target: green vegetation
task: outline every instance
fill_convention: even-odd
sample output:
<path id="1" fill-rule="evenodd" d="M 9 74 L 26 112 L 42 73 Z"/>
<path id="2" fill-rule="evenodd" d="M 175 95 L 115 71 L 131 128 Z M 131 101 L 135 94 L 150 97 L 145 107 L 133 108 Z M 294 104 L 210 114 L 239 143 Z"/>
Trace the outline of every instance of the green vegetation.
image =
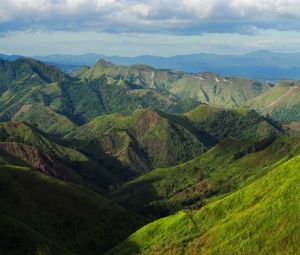
<path id="1" fill-rule="evenodd" d="M 52 176 L 59 177 L 65 180 L 87 185 L 87 186 L 99 191 L 103 192 L 108 189 L 111 185 L 117 185 L 123 182 L 133 175 L 131 170 L 122 168 L 119 164 L 108 158 L 102 153 L 98 152 L 98 158 L 94 160 L 85 154 L 73 148 L 73 145 L 57 139 L 44 133 L 35 127 L 22 122 L 6 122 L 0 124 L 0 147 L 11 155 L 15 155 L 19 157 L 30 165 L 46 172 Z"/>
<path id="2" fill-rule="evenodd" d="M 174 167 L 168 168 L 158 168 L 125 184 L 117 193 L 113 195 L 113 199 L 126 207 L 146 215 L 151 215 L 157 217 L 170 214 L 186 208 L 200 208 L 209 201 L 208 199 L 228 193 L 238 189 L 254 181 L 273 169 L 277 162 L 281 163 L 287 160 L 291 157 L 300 153 L 300 140 L 295 138 L 281 137 L 274 140 L 271 138 L 259 141 L 245 140 L 239 140 L 230 138 L 225 140 L 204 154 L 194 159 Z"/>
<path id="3" fill-rule="evenodd" d="M 133 84 L 144 87 L 157 88 L 155 89 L 164 90 L 170 84 L 181 78 L 185 74 L 181 72 L 175 72 L 170 70 L 160 69 L 155 69 L 149 66 L 145 65 L 135 65 L 128 67 L 123 65 L 119 66 L 114 65 L 111 63 L 104 60 L 99 60 L 94 67 L 78 76 L 84 79 L 94 80 L 99 78 L 104 75 L 106 75 L 115 79 L 122 79 Z"/>
<path id="4" fill-rule="evenodd" d="M 252 99 L 270 88 L 270 85 L 266 84 L 262 84 L 254 80 L 251 80 L 233 77 L 221 77 L 217 75 L 210 73 L 201 73 L 203 74 L 189 75 L 185 75 L 180 79 L 169 86 L 168 89 L 170 92 L 182 98 L 192 98 L 196 99 L 202 103 L 220 105 L 228 107 L 239 107 L 244 106 L 247 101 Z"/>
<path id="5" fill-rule="evenodd" d="M 119 114 L 115 114 L 97 117 L 89 123 L 78 128 L 74 133 L 69 136 L 78 141 L 98 143 L 98 147 L 127 165 L 139 172 L 149 171 L 158 166 L 168 166 L 183 162 L 196 156 L 204 152 L 211 145 L 210 141 L 201 136 L 200 132 L 192 129 L 184 122 L 180 123 L 176 121 L 178 117 L 171 115 L 162 113 L 151 108 L 143 110 L 137 110 L 130 116 L 126 116 Z"/>
<path id="6" fill-rule="evenodd" d="M 26 167 L 10 165 L 0 165 L 0 185 L 1 189 L 0 202 L 0 229 L 1 227 L 0 236 L 1 241 L 0 250 L 0 254 L 51 254 L 55 255 L 60 254 L 101 254 L 122 240 L 139 227 L 143 221 L 140 217 L 125 210 L 108 200 L 82 187 L 62 182 L 46 176 L 36 171 Z"/>
<path id="7" fill-rule="evenodd" d="M 290 81 L 285 81 L 287 82 L 282 82 L 278 84 L 271 89 L 267 91 L 263 94 L 255 98 L 249 103 L 250 107 L 256 110 L 262 114 L 271 116 L 273 119 L 286 122 L 299 121 L 300 119 L 300 100 L 299 102 L 300 94 L 300 86 L 298 82 Z"/>
<path id="8" fill-rule="evenodd" d="M 257 81 L 253 80 L 231 77 L 226 77 L 226 78 L 210 73 L 205 73 L 193 75 L 181 72 L 176 72 L 164 69 L 155 69 L 149 66 L 143 65 L 134 65 L 129 67 L 121 65 L 121 66 L 114 65 L 101 59 L 94 67 L 82 73 L 80 71 L 78 76 L 84 79 L 93 80 L 100 78 L 103 75 L 107 75 L 116 79 L 122 79 L 133 84 L 147 88 L 155 88 L 163 91 L 167 91 L 183 99 L 190 99 L 192 98 L 203 103 L 224 105 L 234 107 L 245 105 L 245 102 L 259 95 L 270 88 L 270 85 L 258 83 Z"/>
<path id="9" fill-rule="evenodd" d="M 223 108 L 202 104 L 189 112 L 184 115 L 194 124 L 194 125 L 208 133 L 209 135 L 213 136 L 219 140 L 223 140 L 225 138 L 230 136 L 242 139 L 244 138 L 261 139 L 271 136 L 275 136 L 283 132 L 279 124 L 270 119 L 262 117 L 253 110 L 241 109 L 229 109 Z"/>
<path id="10" fill-rule="evenodd" d="M 149 108 L 135 111 L 132 115 L 126 116 L 119 114 L 105 115 L 97 117 L 87 124 L 80 127 L 67 137 L 89 144 L 93 142 L 95 148 L 99 148 L 122 162 L 126 165 L 134 169 L 139 172 L 143 172 L 151 170 L 156 167 L 172 166 L 193 158 L 204 152 L 220 141 L 227 137 L 246 138 L 261 139 L 276 136 L 283 133 L 280 126 L 270 120 L 262 117 L 255 112 L 246 110 L 217 108 L 202 104 L 191 111 L 184 115 L 177 115 L 167 114 L 160 111 Z"/>
<path id="11" fill-rule="evenodd" d="M 201 210 L 181 212 L 175 215 L 164 218 L 149 224 L 139 230 L 118 246 L 107 254 L 129 255 L 138 254 L 187 254 L 191 255 L 197 254 L 300 254 L 299 246 L 300 238 L 299 217 L 300 213 L 299 200 L 300 188 L 299 184 L 300 178 L 300 156 L 296 156 L 285 163 L 280 164 L 266 175 L 248 186 L 229 195 L 205 206 Z"/>
<path id="12" fill-rule="evenodd" d="M 154 88 L 148 88 L 137 85 L 119 77 L 111 76 L 104 73 L 95 79 L 81 78 L 73 78 L 61 72 L 58 68 L 30 59 L 20 59 L 14 62 L 4 61 L 0 61 L 0 81 L 2 85 L 0 92 L 0 119 L 5 121 L 13 119 L 18 119 L 34 124 L 38 123 L 43 117 L 43 111 L 51 119 L 39 126 L 43 129 L 43 130 L 61 136 L 73 130 L 74 124 L 81 125 L 100 115 L 118 112 L 128 114 L 139 108 L 145 108 L 150 106 L 155 107 L 168 112 L 184 112 L 190 110 L 198 103 L 193 99 L 182 100 L 167 92 L 163 92 L 159 91 Z M 64 130 L 58 130 L 56 122 L 66 122 L 67 124 Z M 83 75 L 95 69 L 97 66 L 89 70 L 83 71 Z"/>
<path id="13" fill-rule="evenodd" d="M 299 214 L 300 146 L 299 129 L 299 84 L 294 82 L 284 82 L 273 87 L 253 80 L 230 77 L 225 78 L 211 73 L 191 74 L 162 69 L 155 69 L 147 65 L 117 66 L 105 61 L 100 61 L 93 67 L 84 67 L 68 76 L 55 67 L 30 59 L 20 59 L 14 62 L 0 61 L 0 122 L 0 143 L 0 229 L 0 254 L 33 254 L 37 255 L 66 254 L 103 254 L 110 250 L 109 255 L 158 254 L 300 254 Z M 146 222 L 136 212 L 151 220 L 161 218 L 145 226 L 132 234 Z M 242 109 L 245 105 L 256 110 Z M 114 203 L 101 195 L 111 198 Z M 160 217 L 176 214 L 165 218 Z"/>
<path id="14" fill-rule="evenodd" d="M 66 117 L 55 112 L 50 108 L 43 105 L 36 104 L 34 105 L 27 104 L 29 105 L 24 105 L 14 117 L 13 120 L 21 121 L 25 121 L 32 124 L 37 126 L 41 130 L 47 133 L 49 133 L 59 137 L 62 137 L 75 130 L 77 126 Z"/>

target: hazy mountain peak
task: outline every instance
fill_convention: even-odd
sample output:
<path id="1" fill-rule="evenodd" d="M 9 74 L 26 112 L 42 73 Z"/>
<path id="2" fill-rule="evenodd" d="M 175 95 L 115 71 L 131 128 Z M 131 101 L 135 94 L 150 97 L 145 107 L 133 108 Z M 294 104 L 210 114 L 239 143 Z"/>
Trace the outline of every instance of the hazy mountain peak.
<path id="1" fill-rule="evenodd" d="M 101 60 L 98 60 L 95 66 L 96 67 L 106 67 L 104 68 L 110 67 L 114 67 L 115 65 L 110 62 L 107 61 L 103 59 L 99 59 Z"/>

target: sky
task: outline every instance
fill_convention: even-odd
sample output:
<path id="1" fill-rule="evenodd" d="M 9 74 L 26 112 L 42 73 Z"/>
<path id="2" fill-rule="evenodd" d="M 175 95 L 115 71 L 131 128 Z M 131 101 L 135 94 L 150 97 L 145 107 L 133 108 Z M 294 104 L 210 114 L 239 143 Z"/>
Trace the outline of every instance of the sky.
<path id="1" fill-rule="evenodd" d="M 139 1 L 133 0 L 0 0 L 0 53 L 9 54 L 18 54 L 27 56 L 57 54 L 74 54 L 97 53 L 107 55 L 135 56 L 140 55 L 153 55 L 168 56 L 182 54 L 192 54 L 201 52 L 223 54 L 238 54 L 265 49 L 283 52 L 300 52 L 300 0 L 143 0 Z"/>

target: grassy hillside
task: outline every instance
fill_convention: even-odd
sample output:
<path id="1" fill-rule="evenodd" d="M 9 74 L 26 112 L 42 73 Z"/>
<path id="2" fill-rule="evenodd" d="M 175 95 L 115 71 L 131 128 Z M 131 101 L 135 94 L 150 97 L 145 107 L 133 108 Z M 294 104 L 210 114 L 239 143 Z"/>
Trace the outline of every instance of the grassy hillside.
<path id="1" fill-rule="evenodd" d="M 0 60 L 0 70 L 1 76 L 0 80 L 1 84 L 1 94 L 7 89 L 14 89 L 15 91 L 19 91 L 24 89 L 24 87 L 30 87 L 36 85 L 44 84 L 61 81 L 68 77 L 56 67 L 49 65 L 43 63 L 38 61 L 26 58 L 22 58 L 12 62 L 4 60 Z"/>
<path id="2" fill-rule="evenodd" d="M 152 108 L 135 111 L 132 115 L 126 116 L 120 114 L 104 115 L 96 118 L 87 124 L 78 128 L 66 137 L 81 141 L 82 144 L 88 143 L 87 147 L 93 146 L 116 158 L 128 166 L 139 172 L 144 172 L 152 169 L 156 167 L 172 166 L 193 158 L 204 152 L 209 148 L 228 137 L 234 137 L 242 139 L 261 139 L 276 136 L 282 133 L 281 127 L 274 122 L 258 115 L 255 111 L 219 108 L 202 104 L 191 111 L 183 115 L 177 115 L 167 114 Z M 94 148 L 94 153 L 98 150 Z"/>
<path id="3" fill-rule="evenodd" d="M 83 72 L 79 73 L 79 77 L 91 80 L 97 79 L 103 75 L 107 75 L 115 79 L 119 79 L 121 78 L 133 84 L 138 85 L 143 87 L 156 88 L 162 90 L 164 90 L 166 86 L 174 82 L 182 77 L 185 74 L 181 72 L 176 72 L 169 70 L 159 69 L 155 69 L 149 66 L 145 65 L 141 65 L 123 66 L 125 65 L 118 66 L 104 60 L 99 60 L 92 68 Z"/>
<path id="4" fill-rule="evenodd" d="M 105 61 L 98 61 L 94 67 L 83 67 L 70 77 L 57 68 L 31 59 L 20 59 L 12 62 L 0 60 L 0 122 L 0 141 L 0 228 L 5 230 L 0 233 L 0 254 L 33 254 L 37 255 L 64 254 L 102 254 L 115 247 L 109 254 L 127 255 L 141 254 L 299 254 L 299 220 L 300 140 L 297 136 L 299 129 L 299 84 L 294 82 L 284 82 L 273 87 L 253 80 L 230 77 L 225 78 L 211 73 L 191 74 L 153 68 L 145 65 L 117 66 Z M 146 225 L 128 238 L 135 231 L 145 222 L 138 216 L 120 206 L 142 214 L 150 220 L 178 213 Z M 120 205 L 104 198 L 99 193 L 108 196 Z M 285 122 L 283 126 L 269 117 Z M 239 106 L 251 107 L 256 110 L 243 109 Z"/>
<path id="5" fill-rule="evenodd" d="M 145 108 L 151 106 L 170 112 L 184 112 L 193 108 L 197 102 L 191 99 L 183 100 L 167 92 L 160 92 L 154 88 L 140 86 L 123 79 L 111 77 L 105 74 L 101 75 L 96 79 L 78 78 L 73 78 L 61 72 L 58 68 L 30 59 L 20 59 L 13 62 L 5 61 L 1 61 L 0 66 L 0 80 L 1 84 L 0 95 L 0 119 L 6 121 L 13 119 L 17 119 L 29 122 L 33 124 L 43 122 L 40 126 L 44 131 L 51 132 L 57 135 L 63 135 L 68 131 L 72 131 L 74 124 L 81 125 L 100 115 L 110 113 L 120 112 L 126 114 L 132 113 L 136 108 Z M 61 122 L 63 121 L 68 122 L 64 130 L 59 131 L 56 122 Z"/>
<path id="6" fill-rule="evenodd" d="M 2 230 L 0 233 L 0 254 L 32 254 L 36 255 L 79 254 L 101 254 L 112 247 L 125 238 L 142 224 L 142 220 L 139 216 L 127 211 L 101 196 L 82 187 L 63 182 L 49 177 L 27 167 L 11 165 L 17 162 L 12 162 L 0 166 L 0 183 L 1 189 L 0 202 L 0 226 Z M 1 153 L 1 158 L 6 156 Z"/>
<path id="7" fill-rule="evenodd" d="M 181 212 L 173 216 L 161 219 L 145 226 L 132 235 L 124 242 L 107 254 L 116 254 L 120 255 L 147 254 L 187 254 L 191 255 L 198 254 L 299 254 L 300 230 L 300 213 L 299 200 L 300 188 L 299 184 L 300 178 L 300 156 L 296 156 L 284 163 L 280 164 L 266 175 L 248 186 L 214 202 L 210 203 L 199 210 Z"/>
<path id="8" fill-rule="evenodd" d="M 174 167 L 168 168 L 159 168 L 133 180 L 123 186 L 118 192 L 113 195 L 113 198 L 121 204 L 133 210 L 149 215 L 153 215 L 157 217 L 170 214 L 185 208 L 197 208 L 201 207 L 208 202 L 208 199 L 234 191 L 246 185 L 259 178 L 275 167 L 277 162 L 282 162 L 287 160 L 291 157 L 300 153 L 300 140 L 295 138 L 281 137 L 276 139 L 268 139 L 260 141 L 244 140 L 239 140 L 230 138 L 225 140 L 204 154 L 194 159 Z"/>
<path id="9" fill-rule="evenodd" d="M 215 104 L 231 107 L 236 107 L 245 105 L 245 102 L 261 94 L 270 88 L 270 84 L 262 84 L 254 80 L 232 77 L 222 77 L 212 73 L 200 73 L 194 75 L 182 72 L 176 72 L 169 70 L 155 69 L 149 66 L 144 65 L 122 66 L 114 65 L 101 59 L 94 67 L 84 72 L 79 72 L 78 76 L 84 79 L 93 80 L 98 78 L 105 74 L 116 79 L 122 79 L 136 85 L 149 88 L 155 88 L 160 90 L 167 91 L 183 99 L 194 99 L 202 103 Z"/>
<path id="10" fill-rule="evenodd" d="M 81 184 L 85 182 L 83 178 L 63 162 L 56 157 L 36 147 L 27 145 L 22 143 L 12 142 L 0 142 L 0 147 L 2 151 L 7 153 L 27 163 L 28 165 L 37 169 L 48 175 L 56 178 L 62 180 L 75 183 L 81 183 Z"/>
<path id="11" fill-rule="evenodd" d="M 114 161 L 107 158 L 103 153 L 99 152 L 97 160 L 94 160 L 85 154 L 77 150 L 73 145 L 57 139 L 41 131 L 35 127 L 22 122 L 5 122 L 0 124 L 0 147 L 12 155 L 17 156 L 32 166 L 41 170 L 52 176 L 61 178 L 61 179 L 83 184 L 98 190 L 108 189 L 112 185 L 116 185 L 123 182 L 134 174 L 126 168 L 127 171 Z"/>
<path id="12" fill-rule="evenodd" d="M 270 85 L 266 84 L 262 84 L 254 80 L 245 79 L 232 77 L 222 77 L 212 73 L 202 73 L 200 74 L 190 75 L 186 75 L 172 84 L 168 86 L 168 90 L 175 95 L 184 98 L 192 98 L 196 99 L 202 103 L 213 104 L 225 106 L 230 107 L 239 107 L 245 105 L 245 102 L 259 95 L 270 88 Z"/>
<path id="13" fill-rule="evenodd" d="M 74 139 L 85 142 L 97 140 L 98 146 L 105 152 L 115 157 L 125 164 L 139 172 L 144 172 L 158 166 L 170 166 L 185 161 L 202 153 L 210 146 L 212 142 L 204 132 L 200 132 L 194 129 L 184 122 L 179 123 L 176 116 L 164 114 L 151 108 L 143 110 L 135 111 L 133 115 L 127 116 L 116 114 L 98 117 L 89 123 L 77 129 L 71 136 Z"/>
<path id="14" fill-rule="evenodd" d="M 200 128 L 209 134 L 220 140 L 230 136 L 242 139 L 245 138 L 260 139 L 282 133 L 282 129 L 279 124 L 270 119 L 261 116 L 253 110 L 241 109 L 228 109 L 204 104 L 200 104 L 199 106 L 193 109 L 184 115 L 197 127 Z"/>
<path id="15" fill-rule="evenodd" d="M 15 115 L 11 120 L 21 121 L 25 121 L 31 124 L 35 125 L 40 129 L 47 133 L 49 133 L 59 137 L 62 137 L 75 130 L 78 125 L 75 124 L 66 117 L 53 111 L 52 109 L 41 104 L 24 104 Z"/>
<path id="16" fill-rule="evenodd" d="M 0 119 L 6 121 L 13 119 L 26 121 L 32 124 L 38 124 L 41 129 L 61 137 L 74 130 L 75 125 L 83 125 L 99 115 L 117 113 L 130 114 L 137 109 L 152 107 L 168 113 L 181 113 L 189 111 L 197 105 L 199 101 L 211 104 L 218 104 L 228 107 L 238 107 L 258 95 L 269 89 L 269 85 L 259 83 L 255 81 L 238 78 L 225 78 L 209 73 L 193 75 L 167 70 L 158 70 L 148 66 L 138 65 L 129 67 L 121 66 L 116 66 L 104 61 L 100 61 L 92 68 L 83 67 L 75 77 L 68 76 L 55 67 L 30 59 L 20 59 L 13 62 L 1 61 L 0 66 L 1 83 L 0 98 Z M 61 130 L 62 123 L 66 123 Z"/>
<path id="17" fill-rule="evenodd" d="M 254 99 L 249 103 L 251 107 L 255 109 L 262 114 L 269 115 L 276 120 L 287 122 L 298 121 L 300 120 L 300 88 L 298 82 L 286 81 L 287 82 L 282 82 L 278 84 L 274 87 L 263 94 Z"/>

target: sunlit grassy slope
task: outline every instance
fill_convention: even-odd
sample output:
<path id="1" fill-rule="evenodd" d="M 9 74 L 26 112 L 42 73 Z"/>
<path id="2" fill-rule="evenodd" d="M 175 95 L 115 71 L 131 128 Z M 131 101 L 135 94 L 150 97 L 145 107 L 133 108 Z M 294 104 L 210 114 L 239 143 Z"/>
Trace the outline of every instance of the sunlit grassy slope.
<path id="1" fill-rule="evenodd" d="M 262 114 L 266 115 L 270 115 L 274 119 L 287 122 L 298 121 L 300 120 L 300 86 L 298 82 L 290 81 L 285 81 L 287 82 L 282 82 L 278 84 L 271 89 L 249 102 L 250 106 Z"/>
<path id="2" fill-rule="evenodd" d="M 168 88 L 170 92 L 182 98 L 193 98 L 198 99 L 201 103 L 216 104 L 231 107 L 239 107 L 244 106 L 245 102 L 259 95 L 271 87 L 267 84 L 262 84 L 254 80 L 246 79 L 235 77 L 222 77 L 216 74 L 210 73 L 202 73 L 198 74 L 187 74 L 169 86 Z"/>
<path id="3" fill-rule="evenodd" d="M 61 136 L 67 132 L 73 130 L 74 124 L 81 125 L 100 115 L 111 113 L 120 112 L 128 114 L 139 108 L 145 108 L 149 106 L 156 107 L 168 112 L 184 112 L 193 108 L 198 103 L 193 99 L 183 100 L 165 91 L 163 92 L 156 89 L 133 84 L 129 80 L 125 80 L 121 77 L 117 77 L 106 75 L 105 72 L 94 79 L 78 78 L 73 78 L 65 74 L 56 67 L 31 59 L 20 59 L 12 62 L 0 60 L 0 120 L 5 121 L 16 119 L 26 121 L 32 124 L 39 124 L 39 127 L 45 131 Z M 58 123 L 66 122 L 66 126 L 59 131 Z"/>
<path id="4" fill-rule="evenodd" d="M 47 133 L 49 133 L 61 137 L 69 133 L 70 132 L 74 131 L 77 126 L 71 121 L 66 117 L 53 111 L 52 109 L 41 104 L 25 104 L 13 118 L 13 120 L 24 121 L 31 124 L 36 125 L 40 129 Z"/>
<path id="5" fill-rule="evenodd" d="M 267 173 L 279 164 L 300 153 L 300 140 L 295 138 L 283 137 L 275 139 L 269 139 L 260 141 L 246 140 L 240 140 L 228 138 L 206 153 L 194 159 L 174 167 L 168 168 L 159 168 L 154 170 L 127 183 L 113 196 L 115 200 L 127 207 L 145 214 L 159 216 L 168 214 L 186 208 L 198 208 L 206 204 L 209 199 L 234 191 L 256 180 Z"/>
<path id="6" fill-rule="evenodd" d="M 81 78 L 91 80 L 97 79 L 103 75 L 107 75 L 116 79 L 122 79 L 139 86 L 157 89 L 170 92 L 180 98 L 185 99 L 190 99 L 192 98 L 203 103 L 226 105 L 232 107 L 242 106 L 247 101 L 259 95 L 270 88 L 270 84 L 263 84 L 254 80 L 232 77 L 222 77 L 213 73 L 207 73 L 191 74 L 164 69 L 156 69 L 149 66 L 143 65 L 124 66 L 122 65 L 118 66 L 103 60 L 99 60 L 97 64 L 90 69 L 78 73 Z"/>
<path id="7" fill-rule="evenodd" d="M 198 211 L 183 211 L 175 215 L 160 219 L 143 227 L 114 249 L 109 254 L 127 255 L 140 254 L 173 254 L 184 254 L 188 255 L 199 254 L 250 254 L 288 254 L 292 255 L 300 253 L 300 188 L 299 184 L 300 178 L 300 156 L 297 156 L 280 165 L 263 177 L 246 187 L 207 205 Z"/>

